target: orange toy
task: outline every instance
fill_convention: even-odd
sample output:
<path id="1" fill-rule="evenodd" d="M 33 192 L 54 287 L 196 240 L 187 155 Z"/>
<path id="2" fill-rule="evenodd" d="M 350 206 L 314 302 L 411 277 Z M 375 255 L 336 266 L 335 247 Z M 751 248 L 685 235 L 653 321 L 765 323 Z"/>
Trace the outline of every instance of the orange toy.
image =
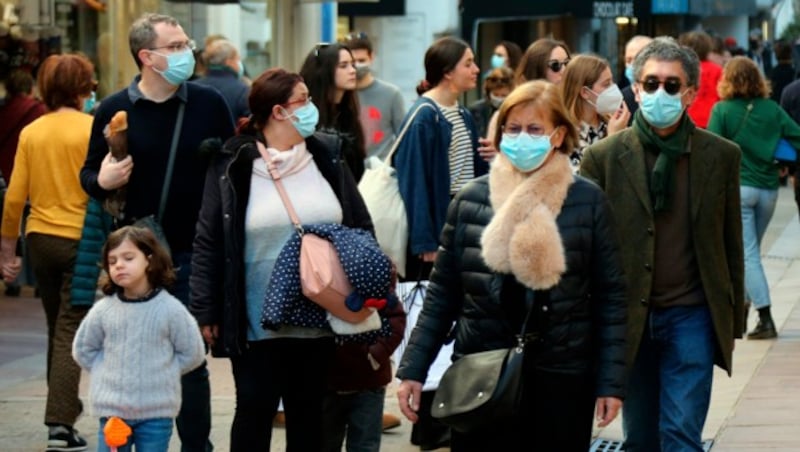
<path id="1" fill-rule="evenodd" d="M 118 447 L 126 444 L 132 432 L 131 428 L 120 418 L 112 415 L 107 421 L 103 429 L 106 444 L 110 447 L 112 452 L 116 452 Z"/>

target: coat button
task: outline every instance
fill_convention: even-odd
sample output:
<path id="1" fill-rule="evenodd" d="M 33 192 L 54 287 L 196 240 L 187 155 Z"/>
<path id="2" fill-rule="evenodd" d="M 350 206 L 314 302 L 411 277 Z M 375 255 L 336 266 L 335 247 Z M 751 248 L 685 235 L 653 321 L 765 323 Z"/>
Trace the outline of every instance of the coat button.
<path id="1" fill-rule="evenodd" d="M 654 231 L 652 227 L 648 227 L 646 230 L 648 234 L 652 236 L 654 233 Z"/>
<path id="2" fill-rule="evenodd" d="M 644 264 L 644 268 L 649 272 L 652 271 L 652 267 L 649 263 L 645 263 L 647 264 Z"/>
<path id="3" fill-rule="evenodd" d="M 226 220 L 230 218 L 230 214 L 226 213 L 225 212 L 224 217 Z"/>
<path id="4" fill-rule="evenodd" d="M 648 305 L 648 301 L 644 298 L 641 298 L 640 300 L 640 304 L 643 306 L 647 306 Z"/>

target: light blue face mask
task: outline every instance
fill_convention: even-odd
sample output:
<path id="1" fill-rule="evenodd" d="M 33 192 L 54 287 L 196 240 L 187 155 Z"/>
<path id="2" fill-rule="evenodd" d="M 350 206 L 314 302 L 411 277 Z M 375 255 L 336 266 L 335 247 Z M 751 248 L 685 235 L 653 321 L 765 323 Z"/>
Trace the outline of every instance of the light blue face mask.
<path id="1" fill-rule="evenodd" d="M 500 55 L 496 54 L 493 54 L 490 61 L 491 66 L 493 69 L 505 66 L 506 62 L 504 57 Z"/>
<path id="2" fill-rule="evenodd" d="M 504 133 L 500 143 L 500 150 L 509 160 L 513 166 L 522 172 L 530 172 L 539 168 L 545 161 L 553 147 L 550 141 L 552 135 L 530 135 L 525 132 L 521 132 L 516 136 L 514 136 Z"/>
<path id="3" fill-rule="evenodd" d="M 83 109 L 82 109 L 84 113 L 91 113 L 93 110 L 96 104 L 96 92 L 92 91 L 90 97 L 85 100 L 83 104 Z"/>
<path id="4" fill-rule="evenodd" d="M 625 73 L 624 74 L 632 86 L 634 83 L 634 73 L 632 65 L 627 65 L 625 69 Z"/>
<path id="5" fill-rule="evenodd" d="M 167 61 L 167 69 L 163 71 L 158 70 L 154 66 L 153 70 L 161 75 L 170 84 L 177 86 L 188 80 L 194 72 L 195 64 L 194 54 L 189 48 L 184 51 L 173 53 L 167 55 L 153 51 L 152 53 L 165 57 Z"/>
<path id="6" fill-rule="evenodd" d="M 640 89 L 640 108 L 647 122 L 654 127 L 661 129 L 670 127 L 676 123 L 680 118 L 684 110 L 681 100 L 683 93 L 677 93 L 674 95 L 670 95 L 662 88 L 659 89 L 653 93 L 648 93 Z"/>
<path id="7" fill-rule="evenodd" d="M 284 109 L 285 114 L 291 118 L 295 119 L 291 122 L 301 136 L 305 139 L 312 135 L 315 131 L 319 118 L 319 111 L 313 103 L 309 101 L 307 104 L 290 113 Z"/>

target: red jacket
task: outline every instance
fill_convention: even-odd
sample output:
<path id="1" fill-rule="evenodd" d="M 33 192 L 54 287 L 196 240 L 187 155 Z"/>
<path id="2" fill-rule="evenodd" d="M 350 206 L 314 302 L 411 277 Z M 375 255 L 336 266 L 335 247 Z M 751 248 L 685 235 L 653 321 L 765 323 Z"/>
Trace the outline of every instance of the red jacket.
<path id="1" fill-rule="evenodd" d="M 711 110 L 716 102 L 720 99 L 717 90 L 717 86 L 722 78 L 722 69 L 718 64 L 705 60 L 700 62 L 699 86 L 697 95 L 692 103 L 687 110 L 690 117 L 697 126 L 702 128 L 706 128 L 710 118 Z"/>
<path id="2" fill-rule="evenodd" d="M 336 346 L 335 360 L 331 367 L 328 388 L 334 391 L 356 391 L 380 388 L 391 382 L 392 376 L 392 368 L 390 357 L 403 339 L 406 326 L 406 315 L 400 301 L 392 309 L 386 308 L 386 314 L 389 320 L 392 332 L 391 336 L 378 339 L 374 344 L 354 343 L 346 343 Z M 372 361 L 380 367 L 374 370 Z"/>
<path id="3" fill-rule="evenodd" d="M 45 106 L 37 100 L 29 96 L 19 95 L 8 99 L 5 105 L 0 108 L 0 171 L 8 184 L 11 176 L 20 133 L 23 128 L 46 112 Z"/>

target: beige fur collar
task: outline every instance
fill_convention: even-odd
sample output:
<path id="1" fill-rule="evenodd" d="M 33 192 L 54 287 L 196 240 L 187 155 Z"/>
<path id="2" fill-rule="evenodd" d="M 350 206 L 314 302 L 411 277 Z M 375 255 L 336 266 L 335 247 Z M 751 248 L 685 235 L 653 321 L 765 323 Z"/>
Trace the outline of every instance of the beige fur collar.
<path id="1" fill-rule="evenodd" d="M 491 270 L 503 273 L 511 273 L 524 285 L 533 289 L 547 289 L 556 285 L 566 268 L 563 246 L 555 219 L 559 214 L 568 190 L 574 179 L 568 157 L 560 153 L 555 153 L 546 164 L 532 174 L 524 174 L 514 168 L 504 155 L 498 154 L 492 163 L 489 176 L 490 201 L 494 211 L 494 217 L 484 231 L 481 239 L 483 259 Z"/>

